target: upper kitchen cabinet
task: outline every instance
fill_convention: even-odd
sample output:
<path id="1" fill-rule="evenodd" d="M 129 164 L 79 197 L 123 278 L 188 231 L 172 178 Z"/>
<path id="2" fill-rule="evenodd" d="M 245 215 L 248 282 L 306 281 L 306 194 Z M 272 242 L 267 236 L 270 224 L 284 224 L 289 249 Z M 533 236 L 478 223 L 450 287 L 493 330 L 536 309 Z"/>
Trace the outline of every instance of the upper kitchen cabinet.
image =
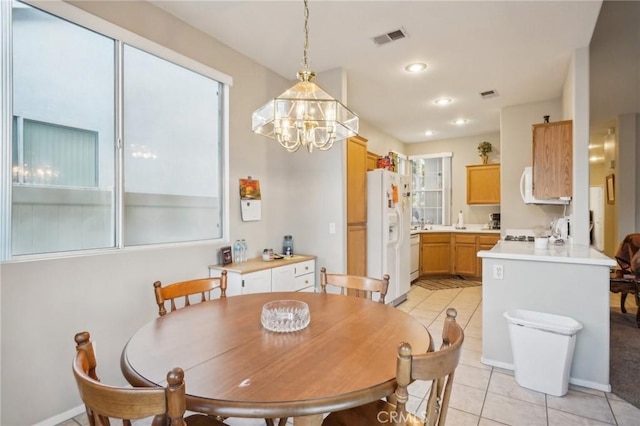
<path id="1" fill-rule="evenodd" d="M 536 199 L 553 199 L 572 196 L 572 147 L 573 143 L 572 130 L 572 120 L 538 124 L 532 125 L 533 141 L 533 194 Z"/>
<path id="2" fill-rule="evenodd" d="M 500 181 L 500 164 L 490 164 L 488 165 L 477 165 L 467 166 L 467 204 L 500 204 L 500 196 L 501 192 Z"/>
<path id="3" fill-rule="evenodd" d="M 359 136 L 355 136 L 347 139 L 347 224 L 367 223 L 367 203 L 366 199 L 367 187 L 367 140 Z"/>
<path id="4" fill-rule="evenodd" d="M 372 152 L 367 152 L 367 171 L 375 170 L 377 167 L 377 163 L 380 156 L 379 155 Z"/>

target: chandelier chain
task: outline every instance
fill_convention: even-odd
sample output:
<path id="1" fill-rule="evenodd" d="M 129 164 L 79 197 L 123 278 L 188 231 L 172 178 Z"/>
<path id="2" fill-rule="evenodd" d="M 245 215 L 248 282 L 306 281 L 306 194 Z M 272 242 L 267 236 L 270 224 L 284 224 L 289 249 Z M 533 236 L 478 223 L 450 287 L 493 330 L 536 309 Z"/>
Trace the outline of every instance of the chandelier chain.
<path id="1" fill-rule="evenodd" d="M 308 46 L 309 42 L 308 38 L 309 31 L 309 27 L 308 23 L 309 17 L 308 0 L 304 0 L 304 36 L 303 59 L 303 65 L 304 69 L 309 69 L 308 58 Z"/>

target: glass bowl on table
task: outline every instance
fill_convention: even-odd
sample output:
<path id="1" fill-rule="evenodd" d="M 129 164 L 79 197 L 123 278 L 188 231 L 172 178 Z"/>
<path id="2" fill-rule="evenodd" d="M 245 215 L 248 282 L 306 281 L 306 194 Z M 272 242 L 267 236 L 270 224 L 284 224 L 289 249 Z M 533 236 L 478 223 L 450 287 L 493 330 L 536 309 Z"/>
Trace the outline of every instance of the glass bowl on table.
<path id="1" fill-rule="evenodd" d="M 310 322 L 310 313 L 308 305 L 304 302 L 295 300 L 276 300 L 264 304 L 262 308 L 261 318 L 261 322 L 264 328 L 270 331 L 282 333 L 294 332 L 306 328 Z"/>

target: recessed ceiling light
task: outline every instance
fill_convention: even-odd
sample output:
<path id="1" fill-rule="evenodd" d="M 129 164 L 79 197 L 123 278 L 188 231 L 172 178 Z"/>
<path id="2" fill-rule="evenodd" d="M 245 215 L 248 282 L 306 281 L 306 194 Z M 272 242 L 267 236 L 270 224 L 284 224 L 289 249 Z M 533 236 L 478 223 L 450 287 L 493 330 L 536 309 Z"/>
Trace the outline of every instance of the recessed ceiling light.
<path id="1" fill-rule="evenodd" d="M 427 136 L 431 136 L 435 134 L 436 132 L 432 130 L 427 130 L 426 132 L 425 130 L 425 135 Z"/>
<path id="2" fill-rule="evenodd" d="M 452 99 L 448 98 L 439 98 L 435 100 L 434 103 L 438 105 L 446 105 L 452 102 Z"/>
<path id="3" fill-rule="evenodd" d="M 458 125 L 463 125 L 467 123 L 468 121 L 469 120 L 465 119 L 460 118 L 453 121 L 453 124 Z"/>
<path id="4" fill-rule="evenodd" d="M 427 68 L 427 65 L 423 63 L 414 63 L 407 65 L 405 68 L 406 71 L 412 73 L 416 73 L 422 71 Z"/>

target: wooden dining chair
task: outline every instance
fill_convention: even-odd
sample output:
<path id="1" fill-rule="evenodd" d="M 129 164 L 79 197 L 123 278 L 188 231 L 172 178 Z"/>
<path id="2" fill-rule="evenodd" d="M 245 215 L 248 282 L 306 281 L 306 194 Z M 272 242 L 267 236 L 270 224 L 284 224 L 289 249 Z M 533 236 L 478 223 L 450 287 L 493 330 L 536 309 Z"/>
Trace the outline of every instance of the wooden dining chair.
<path id="1" fill-rule="evenodd" d="M 379 303 L 385 303 L 385 299 L 388 289 L 390 276 L 386 273 L 382 279 L 378 279 L 362 276 L 339 274 L 328 274 L 325 267 L 321 267 L 321 291 L 327 294 L 327 286 L 340 287 L 340 294 L 345 294 L 352 295 L 363 298 L 372 299 L 373 293 L 379 293 Z"/>
<path id="2" fill-rule="evenodd" d="M 392 403 L 384 400 L 380 400 L 358 407 L 332 413 L 323 420 L 322 426 L 394 425 L 425 426 L 445 425 L 451 390 L 453 385 L 454 373 L 459 363 L 464 335 L 462 328 L 455 321 L 457 314 L 456 309 L 448 308 L 443 330 L 443 342 L 440 350 L 426 353 L 412 355 L 412 350 L 410 344 L 404 342 L 399 345 L 398 352 L 396 378 L 397 386 L 395 392 L 389 399 Z M 426 417 L 425 421 L 406 411 L 406 404 L 408 400 L 408 385 L 415 380 L 431 381 L 431 387 L 425 411 Z"/>
<path id="3" fill-rule="evenodd" d="M 159 309 L 159 316 L 166 315 L 165 301 L 170 300 L 170 311 L 178 309 L 174 299 L 184 298 L 184 307 L 191 305 L 190 296 L 200 294 L 201 298 L 200 301 L 203 302 L 210 299 L 212 290 L 220 289 L 220 298 L 226 298 L 227 280 L 227 270 L 222 270 L 220 277 L 197 279 L 175 283 L 162 287 L 161 281 L 156 281 L 153 285 L 157 304 Z"/>
<path id="4" fill-rule="evenodd" d="M 90 426 L 110 426 L 110 419 L 120 419 L 125 426 L 131 426 L 131 420 L 149 417 L 153 417 L 151 425 L 156 426 L 176 425 L 183 426 L 221 426 L 226 424 L 210 416 L 195 414 L 185 418 L 186 405 L 184 375 L 183 369 L 175 368 L 168 372 L 167 377 L 168 386 L 152 388 L 119 387 L 111 386 L 101 383 L 96 372 L 97 361 L 89 333 L 85 331 L 75 334 L 76 352 L 72 367 L 80 396 L 85 405 L 86 412 Z"/>

